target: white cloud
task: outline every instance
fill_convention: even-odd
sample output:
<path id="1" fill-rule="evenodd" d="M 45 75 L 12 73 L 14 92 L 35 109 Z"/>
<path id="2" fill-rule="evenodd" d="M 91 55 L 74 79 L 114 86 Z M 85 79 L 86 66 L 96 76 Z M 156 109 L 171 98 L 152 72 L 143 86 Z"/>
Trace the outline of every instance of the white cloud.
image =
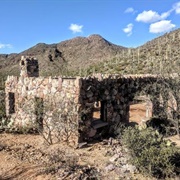
<path id="1" fill-rule="evenodd" d="M 168 11 L 163 13 L 162 13 L 160 17 L 161 17 L 161 20 L 166 19 L 169 15 L 170 17 L 170 15 L 173 10 L 172 9 Z"/>
<path id="2" fill-rule="evenodd" d="M 173 10 L 175 10 L 176 14 L 180 14 L 180 2 L 178 2 L 173 5 Z"/>
<path id="3" fill-rule="evenodd" d="M 171 14 L 172 10 L 162 13 L 161 15 L 154 11 L 150 10 L 148 11 L 143 11 L 142 13 L 138 14 L 137 18 L 136 16 L 136 21 L 141 22 L 147 23 L 151 23 L 161 20 L 165 19 Z"/>
<path id="4" fill-rule="evenodd" d="M 78 33 L 82 32 L 83 25 L 71 24 L 69 28 L 73 33 Z"/>
<path id="5" fill-rule="evenodd" d="M 123 31 L 128 35 L 126 36 L 130 36 L 132 34 L 133 24 L 131 23 L 127 25 L 126 28 L 123 29 Z"/>
<path id="6" fill-rule="evenodd" d="M 176 27 L 176 25 L 171 23 L 171 21 L 169 20 L 161 20 L 161 21 L 154 23 L 151 24 L 149 30 L 150 33 L 161 33 L 169 31 L 174 28 Z"/>
<path id="7" fill-rule="evenodd" d="M 131 7 L 128 8 L 123 12 L 128 13 L 132 13 L 136 11 Z"/>
<path id="8" fill-rule="evenodd" d="M 12 48 L 12 45 L 10 44 L 4 44 L 0 43 L 0 49 L 5 48 Z"/>

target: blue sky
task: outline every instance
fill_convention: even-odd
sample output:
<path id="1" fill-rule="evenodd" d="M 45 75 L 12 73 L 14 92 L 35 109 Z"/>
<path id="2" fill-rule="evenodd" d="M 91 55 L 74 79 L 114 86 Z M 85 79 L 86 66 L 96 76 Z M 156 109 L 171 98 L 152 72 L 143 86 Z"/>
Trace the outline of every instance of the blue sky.
<path id="1" fill-rule="evenodd" d="M 180 28 L 180 0 L 103 0 L 0 0 L 0 53 L 18 53 L 31 47 L 39 43 L 48 43 L 46 44 L 56 43 L 79 36 L 83 36 L 86 37 L 92 34 L 99 34 L 110 42 L 127 47 L 136 47 L 154 38 L 174 29 Z"/>

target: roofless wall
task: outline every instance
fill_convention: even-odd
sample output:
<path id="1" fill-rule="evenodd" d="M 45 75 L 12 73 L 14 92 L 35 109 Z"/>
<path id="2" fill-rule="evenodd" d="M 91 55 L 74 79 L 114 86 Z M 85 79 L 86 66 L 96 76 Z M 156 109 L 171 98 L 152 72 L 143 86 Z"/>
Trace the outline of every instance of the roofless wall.
<path id="1" fill-rule="evenodd" d="M 76 145 L 78 142 L 87 141 L 96 135 L 99 128 L 107 128 L 107 131 L 112 131 L 122 122 L 129 123 L 129 109 L 130 105 L 133 100 L 136 93 L 142 91 L 150 95 L 154 93 L 153 84 L 157 82 L 157 76 L 151 75 L 131 75 L 127 76 L 115 75 L 108 76 L 100 74 L 90 77 L 81 78 L 77 77 L 76 78 L 48 77 L 39 77 L 38 68 L 38 61 L 31 57 L 23 57 L 20 62 L 21 72 L 21 76 L 19 77 L 10 76 L 7 78 L 5 92 L 6 90 L 6 114 L 11 120 L 12 126 L 22 128 L 37 129 L 44 132 L 49 133 L 50 130 L 53 135 L 53 141 L 65 141 Z M 156 91 L 156 96 L 152 96 L 151 100 L 153 104 L 153 111 L 154 115 L 157 115 L 160 108 L 160 92 Z M 94 109 L 98 107 L 100 110 L 100 115 L 97 119 L 93 117 Z"/>

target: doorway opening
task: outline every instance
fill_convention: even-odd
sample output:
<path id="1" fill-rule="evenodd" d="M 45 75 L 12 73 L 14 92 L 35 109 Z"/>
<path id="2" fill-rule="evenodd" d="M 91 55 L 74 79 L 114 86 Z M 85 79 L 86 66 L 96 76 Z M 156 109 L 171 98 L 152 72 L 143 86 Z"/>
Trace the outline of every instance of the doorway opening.
<path id="1" fill-rule="evenodd" d="M 108 125 L 107 120 L 107 102 L 105 101 L 98 101 L 94 103 L 93 111 L 93 115 L 92 126 L 94 129 L 100 128 Z"/>

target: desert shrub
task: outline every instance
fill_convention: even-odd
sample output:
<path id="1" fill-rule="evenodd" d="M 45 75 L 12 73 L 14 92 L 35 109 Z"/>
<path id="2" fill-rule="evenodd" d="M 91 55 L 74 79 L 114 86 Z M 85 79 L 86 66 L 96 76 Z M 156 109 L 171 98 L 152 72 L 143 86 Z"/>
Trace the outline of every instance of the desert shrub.
<path id="1" fill-rule="evenodd" d="M 109 129 L 109 134 L 113 137 L 121 138 L 122 135 L 124 131 L 127 127 L 127 124 L 123 123 L 115 123 L 111 125 Z"/>
<path id="2" fill-rule="evenodd" d="M 179 149 L 168 140 L 164 140 L 162 134 L 161 136 L 158 132 L 151 128 L 142 129 L 135 127 L 136 128 L 130 127 L 128 127 L 124 132 L 122 138 L 123 141 L 127 148 L 128 148 L 132 158 L 131 159 L 131 163 L 133 163 L 137 168 L 142 173 L 159 178 L 164 178 L 173 176 L 177 173 L 178 169 L 179 164 L 176 157 L 179 157 L 180 153 Z"/>
<path id="3" fill-rule="evenodd" d="M 71 111 L 71 109 L 69 111 L 65 112 L 63 108 L 55 107 L 52 106 L 53 112 L 54 113 L 52 113 L 48 111 L 44 111 L 43 118 L 43 129 L 40 129 L 39 132 L 42 136 L 45 141 L 46 144 L 51 145 L 55 143 L 64 142 L 65 142 L 69 143 L 71 138 L 74 136 L 75 137 L 77 137 L 77 133 L 76 135 L 77 129 L 77 120 L 76 122 L 77 115 L 75 112 Z M 51 106 L 48 105 L 45 105 L 45 109 L 47 109 Z M 68 107 L 71 108 L 73 108 L 72 105 Z"/>
<path id="4" fill-rule="evenodd" d="M 52 149 L 50 153 L 47 155 L 47 159 L 43 172 L 47 174 L 51 174 L 55 176 L 53 177 L 56 179 L 80 179 L 99 180 L 101 176 L 101 174 L 97 168 L 92 166 L 82 165 L 79 164 L 79 157 L 73 151 L 66 149 Z"/>
<path id="5" fill-rule="evenodd" d="M 155 128 L 153 129 L 158 130 L 159 133 L 165 136 L 169 136 L 177 134 L 175 127 L 172 122 L 168 119 L 160 118 L 151 118 L 150 120 L 146 122 L 147 126 L 150 127 Z"/>

